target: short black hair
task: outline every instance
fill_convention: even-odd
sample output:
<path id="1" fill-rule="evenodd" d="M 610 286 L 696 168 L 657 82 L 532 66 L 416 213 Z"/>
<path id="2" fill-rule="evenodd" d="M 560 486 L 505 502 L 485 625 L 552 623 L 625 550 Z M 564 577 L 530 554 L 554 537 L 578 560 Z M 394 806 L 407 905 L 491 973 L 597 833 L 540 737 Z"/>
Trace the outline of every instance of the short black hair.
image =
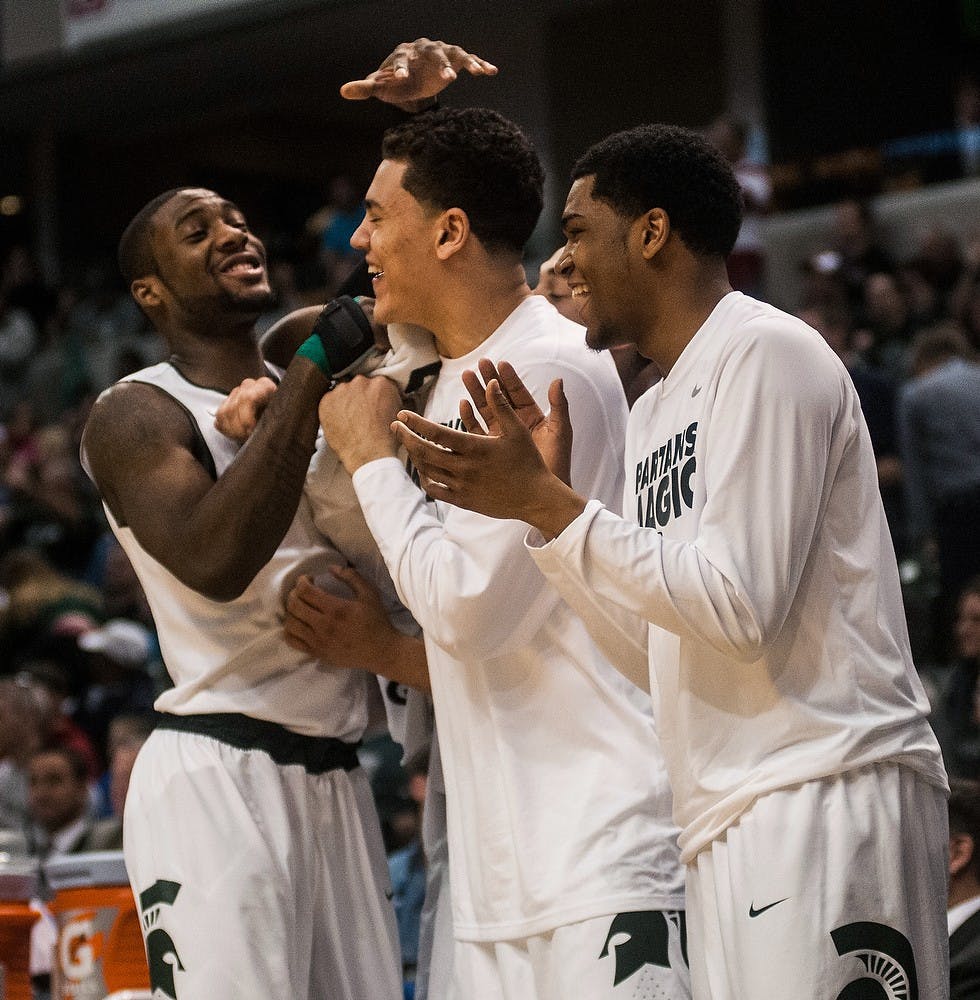
<path id="1" fill-rule="evenodd" d="M 117 256 L 119 269 L 128 287 L 137 279 L 157 272 L 157 264 L 151 248 L 150 235 L 150 223 L 157 210 L 186 188 L 172 188 L 160 194 L 144 205 L 128 224 L 120 239 Z"/>
<path id="2" fill-rule="evenodd" d="M 518 126 L 494 111 L 482 108 L 442 109 L 422 114 L 385 132 L 382 147 L 383 158 L 408 163 L 402 182 L 404 188 L 417 200 L 440 211 L 453 207 L 461 208 L 468 217 L 472 231 L 488 249 L 510 251 L 521 254 L 537 222 L 543 205 L 543 168 L 531 143 Z"/>
<path id="3" fill-rule="evenodd" d="M 702 135 L 689 129 L 663 124 L 649 124 L 613 134 L 590 147 L 573 166 L 572 180 L 594 175 L 593 197 L 606 201 L 620 214 L 634 218 L 653 208 L 661 208 L 667 213 L 672 228 L 691 251 L 696 254 L 727 256 L 732 250 L 741 225 L 743 200 L 740 188 L 730 164 Z"/>

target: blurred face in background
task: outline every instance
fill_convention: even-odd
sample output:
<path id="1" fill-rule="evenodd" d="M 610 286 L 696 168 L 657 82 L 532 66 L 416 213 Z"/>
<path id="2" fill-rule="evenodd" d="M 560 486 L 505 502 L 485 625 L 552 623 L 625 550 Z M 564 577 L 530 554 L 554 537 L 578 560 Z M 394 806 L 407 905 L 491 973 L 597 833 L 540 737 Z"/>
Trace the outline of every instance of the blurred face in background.
<path id="1" fill-rule="evenodd" d="M 966 593 L 960 598 L 956 628 L 956 632 L 960 653 L 964 658 L 980 659 L 980 593 Z"/>
<path id="2" fill-rule="evenodd" d="M 34 819 L 47 833 L 55 833 L 84 815 L 88 802 L 88 788 L 84 775 L 77 774 L 70 761 L 64 754 L 56 752 L 40 752 L 31 759 L 29 770 L 29 808 Z"/>
<path id="3" fill-rule="evenodd" d="M 541 264 L 539 271 L 539 279 L 533 294 L 541 295 L 547 299 L 563 316 L 579 323 L 579 311 L 573 304 L 571 290 L 565 278 L 556 272 L 555 266 L 562 255 L 564 248 L 559 248 L 550 258 Z"/>

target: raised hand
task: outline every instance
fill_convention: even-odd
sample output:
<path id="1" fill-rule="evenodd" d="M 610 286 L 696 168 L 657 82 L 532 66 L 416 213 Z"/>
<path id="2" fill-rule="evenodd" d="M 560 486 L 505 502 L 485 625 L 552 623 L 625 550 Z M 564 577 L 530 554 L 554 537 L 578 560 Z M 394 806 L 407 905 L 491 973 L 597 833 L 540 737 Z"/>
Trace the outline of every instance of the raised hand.
<path id="1" fill-rule="evenodd" d="M 497 428 L 497 434 L 473 433 L 452 430 L 405 410 L 400 411 L 392 427 L 418 471 L 421 485 L 432 498 L 493 517 L 522 520 L 538 528 L 547 537 L 554 537 L 581 512 L 586 503 L 564 481 L 552 474 L 529 431 L 508 401 L 498 381 L 493 378 L 486 387 L 489 424 Z M 561 406 L 564 396 L 557 380 L 550 390 L 552 403 Z M 567 424 L 567 407 L 565 416 L 554 418 Z M 537 426 L 542 429 L 549 423 L 550 417 Z"/>
<path id="2" fill-rule="evenodd" d="M 467 432 L 483 435 L 483 427 L 476 418 L 476 411 L 491 435 L 499 435 L 500 427 L 489 397 L 488 388 L 491 382 L 496 382 L 514 414 L 529 432 L 548 469 L 566 484 L 570 486 L 570 472 L 572 433 L 567 402 L 560 380 L 555 380 L 549 388 L 549 414 L 545 415 L 510 363 L 503 361 L 498 368 L 488 359 L 481 359 L 479 363 L 480 375 L 468 370 L 463 373 L 462 380 L 473 402 L 463 399 L 460 403 L 460 415 Z"/>
<path id="3" fill-rule="evenodd" d="M 498 71 L 496 66 L 456 45 L 421 37 L 414 41 L 398 45 L 376 70 L 363 79 L 346 82 L 340 89 L 341 96 L 350 100 L 363 100 L 373 97 L 411 112 L 421 110 L 421 104 L 432 99 L 456 79 L 460 70 L 475 76 L 494 76 Z"/>

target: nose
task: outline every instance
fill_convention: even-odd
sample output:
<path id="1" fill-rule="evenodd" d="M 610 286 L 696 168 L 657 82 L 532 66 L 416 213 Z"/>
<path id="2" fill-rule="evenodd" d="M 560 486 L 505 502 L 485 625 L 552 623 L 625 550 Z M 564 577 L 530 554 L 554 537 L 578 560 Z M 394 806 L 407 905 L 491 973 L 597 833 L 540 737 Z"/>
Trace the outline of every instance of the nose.
<path id="1" fill-rule="evenodd" d="M 573 262 L 572 260 L 573 250 L 566 244 L 554 266 L 555 273 L 567 279 L 572 270 Z"/>
<path id="2" fill-rule="evenodd" d="M 217 224 L 216 242 L 220 248 L 233 247 L 240 247 L 246 245 L 249 237 L 248 232 L 239 227 L 220 220 Z"/>
<path id="3" fill-rule="evenodd" d="M 354 249 L 365 253 L 369 247 L 370 239 L 367 230 L 367 221 L 365 216 L 350 238 L 350 244 Z"/>

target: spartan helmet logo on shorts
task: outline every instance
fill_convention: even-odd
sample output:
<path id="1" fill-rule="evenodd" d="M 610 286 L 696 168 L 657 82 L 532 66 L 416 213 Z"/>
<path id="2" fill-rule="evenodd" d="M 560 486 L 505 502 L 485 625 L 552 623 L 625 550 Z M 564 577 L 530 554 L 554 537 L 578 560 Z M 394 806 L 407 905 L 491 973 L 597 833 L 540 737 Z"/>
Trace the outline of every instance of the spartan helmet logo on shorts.
<path id="1" fill-rule="evenodd" d="M 598 957 L 603 958 L 610 954 L 610 943 L 615 956 L 614 987 L 648 965 L 671 968 L 668 949 L 670 937 L 668 920 L 672 923 L 685 951 L 684 958 L 686 962 L 686 943 L 685 924 L 683 911 L 640 911 L 617 914 L 611 923 L 603 948 Z M 615 942 L 614 938 L 626 938 Z"/>
<path id="2" fill-rule="evenodd" d="M 173 941 L 169 934 L 161 928 L 152 926 L 159 920 L 163 906 L 172 906 L 181 888 L 180 883 L 164 880 L 158 880 L 140 895 L 139 900 L 144 929 L 151 987 L 154 1000 L 162 997 L 177 1000 L 175 973 L 184 969 Z"/>
<path id="3" fill-rule="evenodd" d="M 866 975 L 849 983 L 835 1000 L 918 1000 L 919 995 L 914 954 L 910 943 L 904 935 L 892 927 L 874 922 L 855 922 L 838 928 L 830 933 L 840 957 L 853 956 L 859 959 L 867 971 Z"/>

